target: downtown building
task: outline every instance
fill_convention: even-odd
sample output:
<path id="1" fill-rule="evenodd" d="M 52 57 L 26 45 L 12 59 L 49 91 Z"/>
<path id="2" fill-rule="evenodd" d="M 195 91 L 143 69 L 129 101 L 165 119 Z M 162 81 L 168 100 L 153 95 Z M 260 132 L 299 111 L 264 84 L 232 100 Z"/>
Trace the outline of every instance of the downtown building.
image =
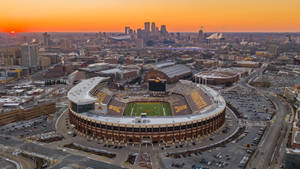
<path id="1" fill-rule="evenodd" d="M 34 70 L 38 69 L 40 65 L 39 52 L 39 48 L 38 44 L 25 44 L 21 46 L 22 62 L 22 66 L 27 67 Z"/>

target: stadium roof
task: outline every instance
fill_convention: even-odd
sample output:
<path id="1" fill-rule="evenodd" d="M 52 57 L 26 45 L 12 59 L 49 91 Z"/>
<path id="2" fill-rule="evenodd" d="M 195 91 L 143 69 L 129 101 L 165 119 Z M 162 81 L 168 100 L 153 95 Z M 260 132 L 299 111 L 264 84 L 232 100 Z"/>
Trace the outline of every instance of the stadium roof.
<path id="1" fill-rule="evenodd" d="M 205 39 L 212 39 L 219 40 L 223 38 L 223 34 L 221 33 L 214 33 L 212 34 L 208 37 Z"/>
<path id="2" fill-rule="evenodd" d="M 96 98 L 91 96 L 89 92 L 99 83 L 107 79 L 109 79 L 105 77 L 95 77 L 93 78 L 84 80 L 72 88 L 68 93 L 68 98 L 73 102 L 79 105 L 89 104 L 93 103 L 98 99 Z"/>
<path id="3" fill-rule="evenodd" d="M 166 48 L 161 48 L 161 49 L 166 50 L 170 50 L 185 51 L 200 51 L 213 50 L 211 49 L 206 48 L 194 47 L 164 47 Z"/>
<path id="4" fill-rule="evenodd" d="M 95 64 L 91 64 L 86 67 L 90 67 L 88 68 L 93 67 L 94 67 L 101 66 L 99 67 L 104 66 L 108 66 L 110 64 L 106 63 L 93 63 Z"/>
<path id="5" fill-rule="evenodd" d="M 167 75 L 168 77 L 172 78 L 176 76 L 178 76 L 191 72 L 191 69 L 188 67 L 184 65 L 180 64 L 179 64 L 177 65 L 176 65 L 164 68 L 159 71 L 161 71 Z"/>
<path id="6" fill-rule="evenodd" d="M 197 77 L 200 77 L 206 79 L 216 78 L 214 79 L 230 78 L 230 77 L 232 78 L 238 75 L 239 74 L 235 72 L 225 71 L 207 71 L 203 72 L 200 72 L 194 75 Z"/>
<path id="7" fill-rule="evenodd" d="M 80 68 L 80 70 L 91 71 L 93 72 L 106 70 L 112 67 L 115 67 L 115 65 L 106 63 L 94 63 L 96 64 L 91 64 L 84 68 Z"/>
<path id="8" fill-rule="evenodd" d="M 116 40 L 128 40 L 132 37 L 129 35 L 120 35 L 122 36 L 117 36 L 111 37 L 111 39 Z"/>
<path id="9" fill-rule="evenodd" d="M 115 69 L 110 69 L 102 71 L 99 73 L 108 74 L 113 74 L 123 72 L 118 68 L 113 68 Z"/>
<path id="10" fill-rule="evenodd" d="M 251 61 L 239 60 L 241 61 L 235 61 L 236 63 L 241 64 L 259 64 L 259 62 Z"/>

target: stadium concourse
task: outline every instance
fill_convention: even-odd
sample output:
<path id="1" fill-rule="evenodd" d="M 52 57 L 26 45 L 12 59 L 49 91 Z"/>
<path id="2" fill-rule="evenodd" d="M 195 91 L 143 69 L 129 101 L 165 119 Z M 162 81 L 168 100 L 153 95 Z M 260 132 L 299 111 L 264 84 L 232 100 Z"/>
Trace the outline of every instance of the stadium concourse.
<path id="1" fill-rule="evenodd" d="M 129 90 L 121 91 L 108 88 L 110 87 L 108 78 L 100 77 L 95 77 L 83 81 L 71 89 L 68 94 L 68 98 L 70 102 L 69 113 L 71 123 L 74 124 L 76 130 L 79 134 L 99 140 L 106 140 L 116 143 L 135 143 L 139 144 L 144 143 L 169 143 L 186 141 L 206 135 L 211 133 L 222 127 L 225 121 L 225 111 L 226 103 L 219 93 L 208 87 L 201 85 L 197 85 L 189 81 L 182 80 L 172 85 L 168 85 L 166 91 L 160 92 L 160 97 L 157 97 L 153 92 L 139 86 L 138 90 Z"/>

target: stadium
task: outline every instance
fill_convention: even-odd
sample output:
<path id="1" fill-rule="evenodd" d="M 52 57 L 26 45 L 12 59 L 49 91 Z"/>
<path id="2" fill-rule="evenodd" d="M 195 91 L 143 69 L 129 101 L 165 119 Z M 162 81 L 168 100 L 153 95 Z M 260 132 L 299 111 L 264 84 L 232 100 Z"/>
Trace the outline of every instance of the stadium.
<path id="1" fill-rule="evenodd" d="M 204 84 L 219 85 L 224 85 L 231 86 L 231 85 L 239 80 L 239 74 L 235 72 L 223 71 L 204 71 L 206 72 L 201 72 L 194 75 L 194 79 L 196 83 Z"/>
<path id="2" fill-rule="evenodd" d="M 184 142 L 210 134 L 222 127 L 225 121 L 225 110 L 226 104 L 222 96 L 214 90 L 206 86 L 193 83 L 190 81 L 181 80 L 174 84 L 167 84 L 167 80 L 159 79 L 148 79 L 147 85 L 139 85 L 131 86 L 123 90 L 117 90 L 110 87 L 110 80 L 106 77 L 95 77 L 93 78 L 84 80 L 75 86 L 68 92 L 69 106 L 69 115 L 70 121 L 75 127 L 77 133 L 92 139 L 106 141 L 115 144 L 126 144 L 130 143 L 139 144 L 147 143 L 152 144 L 164 144 Z"/>

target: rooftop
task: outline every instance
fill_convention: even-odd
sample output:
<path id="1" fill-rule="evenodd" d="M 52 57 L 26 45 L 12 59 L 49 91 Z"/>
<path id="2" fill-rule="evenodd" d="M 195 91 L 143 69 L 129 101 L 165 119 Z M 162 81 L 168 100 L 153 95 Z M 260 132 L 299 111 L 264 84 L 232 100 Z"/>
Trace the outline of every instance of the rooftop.
<path id="1" fill-rule="evenodd" d="M 236 63 L 241 64 L 259 64 L 259 62 L 250 61 L 240 60 L 238 61 L 236 61 Z"/>
<path id="2" fill-rule="evenodd" d="M 119 73 L 123 71 L 118 68 L 113 68 L 115 69 L 110 69 L 99 72 L 101 73 L 106 74 L 110 74 Z"/>
<path id="3" fill-rule="evenodd" d="M 168 67 L 161 69 L 161 71 L 165 73 L 168 77 L 173 78 L 173 77 L 185 74 L 191 72 L 191 69 L 187 66 L 181 64 L 177 64 L 179 65 L 176 65 Z"/>
<path id="4" fill-rule="evenodd" d="M 129 35 L 119 35 L 121 36 L 117 36 L 111 37 L 111 39 L 118 40 L 127 40 L 131 39 L 131 36 Z"/>
<path id="5" fill-rule="evenodd" d="M 195 76 L 199 76 L 206 79 L 213 78 L 224 78 L 233 77 L 237 75 L 237 73 L 230 72 L 214 71 L 207 71 L 205 72 L 200 72 L 195 75 Z"/>
<path id="6" fill-rule="evenodd" d="M 94 102 L 98 99 L 92 96 L 91 96 L 89 92 L 99 83 L 103 81 L 109 79 L 105 77 L 96 77 L 92 78 L 84 80 L 80 83 L 72 88 L 68 93 L 68 98 L 73 102 L 79 105 L 88 104 L 94 103 Z"/>
<path id="7" fill-rule="evenodd" d="M 175 65 L 175 62 L 165 62 L 161 63 L 158 63 L 154 65 L 157 69 L 169 66 L 171 66 Z"/>

